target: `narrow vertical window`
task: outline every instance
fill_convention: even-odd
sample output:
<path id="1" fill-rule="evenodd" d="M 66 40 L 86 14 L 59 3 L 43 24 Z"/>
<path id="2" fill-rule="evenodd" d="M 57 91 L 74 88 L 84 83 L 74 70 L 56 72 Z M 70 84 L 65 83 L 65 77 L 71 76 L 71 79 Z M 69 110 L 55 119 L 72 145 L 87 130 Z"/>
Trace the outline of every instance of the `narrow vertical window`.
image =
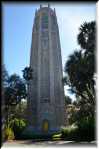
<path id="1" fill-rule="evenodd" d="M 47 14 L 43 14 L 42 17 L 42 27 L 43 29 L 47 29 L 48 27 L 48 15 Z"/>

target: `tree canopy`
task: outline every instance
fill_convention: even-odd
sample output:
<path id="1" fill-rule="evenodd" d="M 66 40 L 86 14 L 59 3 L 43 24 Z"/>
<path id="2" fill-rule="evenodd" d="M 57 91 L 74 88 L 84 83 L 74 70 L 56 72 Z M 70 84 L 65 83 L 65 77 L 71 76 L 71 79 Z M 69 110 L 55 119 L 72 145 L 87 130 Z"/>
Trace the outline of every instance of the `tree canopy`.
<path id="1" fill-rule="evenodd" d="M 31 80 L 33 77 L 33 71 L 31 67 L 25 67 L 23 71 L 23 78 L 27 81 Z"/>
<path id="2" fill-rule="evenodd" d="M 73 54 L 70 55 L 65 65 L 65 70 L 66 76 L 64 79 L 65 83 L 71 88 L 70 90 L 81 98 L 80 103 L 82 100 L 84 105 L 85 103 L 87 106 L 87 110 L 94 107 L 95 103 L 95 81 L 94 77 L 95 73 L 95 22 L 91 22 L 87 23 L 86 22 L 82 25 L 81 25 L 79 33 L 77 38 L 78 42 L 81 47 L 81 50 L 75 50 Z M 90 111 L 92 111 L 91 109 Z"/>
<path id="3" fill-rule="evenodd" d="M 10 76 L 9 77 L 7 83 L 8 81 L 8 85 L 5 89 L 5 103 L 8 104 L 12 105 L 15 104 L 19 103 L 21 100 L 21 99 L 26 97 L 26 90 L 25 83 L 23 81 L 18 75 L 14 74 Z"/>
<path id="4" fill-rule="evenodd" d="M 68 96 L 65 96 L 65 105 L 71 104 L 72 103 L 72 99 Z"/>
<path id="5" fill-rule="evenodd" d="M 79 29 L 79 33 L 77 38 L 78 44 L 82 47 L 80 48 L 84 49 L 88 51 L 92 51 L 91 52 L 95 50 L 96 40 L 95 35 L 96 37 L 96 26 L 94 21 L 88 23 L 87 22 L 83 23 L 80 27 Z"/>

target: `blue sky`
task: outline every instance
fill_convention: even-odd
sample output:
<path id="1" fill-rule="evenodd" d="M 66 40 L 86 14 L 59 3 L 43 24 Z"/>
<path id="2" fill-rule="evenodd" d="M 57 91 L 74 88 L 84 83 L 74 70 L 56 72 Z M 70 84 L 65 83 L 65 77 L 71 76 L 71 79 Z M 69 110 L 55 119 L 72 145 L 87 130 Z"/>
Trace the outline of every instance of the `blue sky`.
<path id="1" fill-rule="evenodd" d="M 31 42 L 32 31 L 33 23 L 35 12 L 35 10 L 39 8 L 40 3 L 13 3 L 9 2 L 11 3 L 4 3 L 3 6 L 3 34 L 3 60 L 7 70 L 8 70 L 9 74 L 18 73 L 21 77 L 22 75 L 22 71 L 25 67 L 29 65 L 30 52 Z M 79 32 L 79 28 L 82 23 L 86 21 L 88 22 L 96 19 L 96 4 L 94 3 L 84 3 L 79 2 L 81 3 L 52 3 L 50 4 L 52 9 L 55 8 L 58 22 L 60 37 L 61 48 L 62 58 L 63 69 L 64 69 L 64 65 L 70 54 L 72 54 L 75 49 L 80 49 L 79 45 L 77 43 L 77 35 Z M 70 94 L 66 91 L 65 90 L 66 94 Z M 66 90 L 69 87 L 65 87 Z"/>

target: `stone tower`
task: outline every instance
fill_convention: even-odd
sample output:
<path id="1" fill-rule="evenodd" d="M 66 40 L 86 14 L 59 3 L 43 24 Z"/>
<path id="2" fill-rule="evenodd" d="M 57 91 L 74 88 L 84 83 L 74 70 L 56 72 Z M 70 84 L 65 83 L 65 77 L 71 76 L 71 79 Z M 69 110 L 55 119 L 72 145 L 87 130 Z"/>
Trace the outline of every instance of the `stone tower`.
<path id="1" fill-rule="evenodd" d="M 55 9 L 53 10 L 48 6 L 49 7 L 44 7 L 40 6 L 40 9 L 35 12 L 35 16 L 32 34 L 31 50 L 30 63 L 30 67 L 32 68 L 33 72 L 33 79 L 30 81 L 29 86 L 28 110 L 28 118 L 30 126 L 34 127 L 35 130 L 41 132 L 50 132 L 57 131 L 61 128 L 60 127 L 64 125 L 64 93 L 62 81 L 62 68 L 61 51 L 59 35 L 56 13 L 55 14 Z"/>

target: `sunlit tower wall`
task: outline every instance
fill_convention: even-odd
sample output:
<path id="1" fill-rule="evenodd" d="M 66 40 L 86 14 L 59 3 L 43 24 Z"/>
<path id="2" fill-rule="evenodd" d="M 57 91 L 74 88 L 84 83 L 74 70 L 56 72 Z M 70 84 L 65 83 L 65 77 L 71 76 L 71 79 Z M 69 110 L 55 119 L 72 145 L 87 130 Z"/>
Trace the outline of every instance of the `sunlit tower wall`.
<path id="1" fill-rule="evenodd" d="M 63 75 L 62 74 L 62 65 L 61 50 L 60 43 L 59 32 L 55 10 L 56 9 L 52 10 L 48 4 L 48 7 L 44 7 L 40 6 L 40 9 L 36 10 L 35 15 L 33 28 L 32 33 L 31 51 L 30 58 L 30 67 L 32 68 L 33 72 L 33 78 L 34 79 L 30 80 L 28 94 L 29 95 L 28 100 L 28 117 L 29 125 L 34 127 L 37 131 L 43 132 L 45 131 L 49 132 L 56 131 L 60 130 L 60 127 L 64 125 L 64 92 L 62 80 Z"/>

